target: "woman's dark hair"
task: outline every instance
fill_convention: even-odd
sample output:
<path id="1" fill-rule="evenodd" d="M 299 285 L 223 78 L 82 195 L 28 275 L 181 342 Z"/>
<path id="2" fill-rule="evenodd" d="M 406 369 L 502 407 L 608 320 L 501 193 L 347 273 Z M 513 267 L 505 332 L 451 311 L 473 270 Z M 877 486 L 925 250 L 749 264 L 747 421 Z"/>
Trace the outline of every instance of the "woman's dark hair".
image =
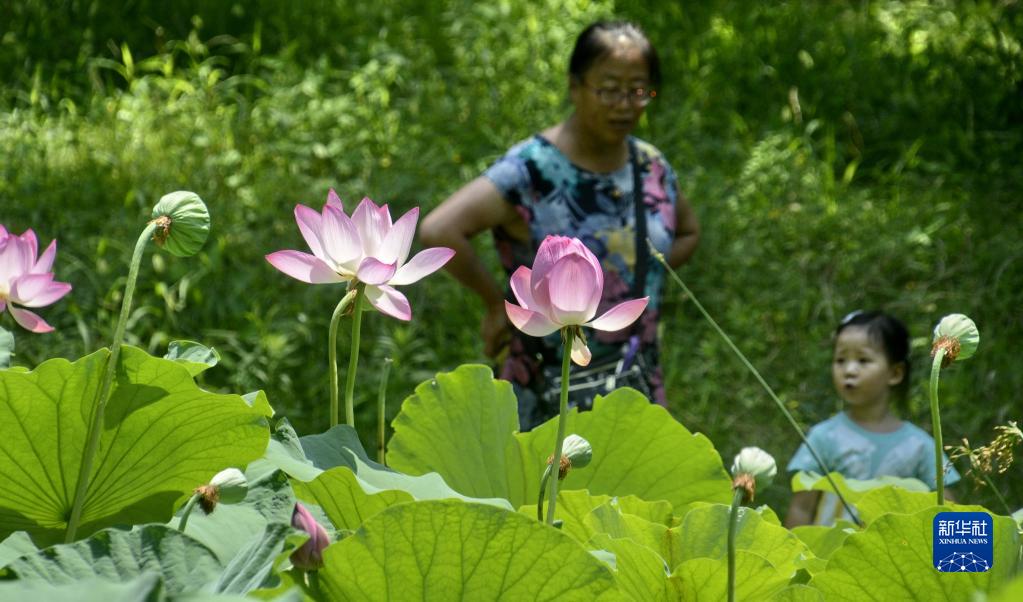
<path id="1" fill-rule="evenodd" d="M 614 39 L 624 35 L 638 46 L 648 66 L 650 79 L 653 86 L 659 86 L 661 82 L 660 64 L 658 54 L 642 30 L 635 24 L 625 21 L 596 21 L 583 30 L 577 39 L 569 61 L 569 75 L 581 81 L 585 73 L 596 61 L 610 52 L 613 48 Z"/>
<path id="2" fill-rule="evenodd" d="M 882 346 L 888 362 L 893 365 L 901 363 L 905 366 L 903 380 L 894 387 L 897 406 L 904 415 L 909 411 L 908 397 L 911 367 L 910 358 L 910 339 L 908 330 L 903 322 L 891 315 L 879 310 L 861 311 L 857 310 L 844 317 L 834 332 L 835 341 L 846 327 L 855 326 L 864 328 L 869 338 Z"/>

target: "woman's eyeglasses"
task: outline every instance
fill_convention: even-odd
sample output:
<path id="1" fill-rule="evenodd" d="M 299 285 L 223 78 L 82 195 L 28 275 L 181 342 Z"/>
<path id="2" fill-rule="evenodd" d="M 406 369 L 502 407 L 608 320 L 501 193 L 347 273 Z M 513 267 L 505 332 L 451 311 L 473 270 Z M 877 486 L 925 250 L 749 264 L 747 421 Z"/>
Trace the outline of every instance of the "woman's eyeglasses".
<path id="1" fill-rule="evenodd" d="M 587 89 L 593 91 L 599 102 L 606 106 L 614 106 L 619 104 L 622 100 L 627 99 L 630 104 L 642 107 L 648 105 L 657 94 L 655 90 L 639 87 L 626 90 L 618 88 L 607 87 L 595 88 L 584 85 Z"/>

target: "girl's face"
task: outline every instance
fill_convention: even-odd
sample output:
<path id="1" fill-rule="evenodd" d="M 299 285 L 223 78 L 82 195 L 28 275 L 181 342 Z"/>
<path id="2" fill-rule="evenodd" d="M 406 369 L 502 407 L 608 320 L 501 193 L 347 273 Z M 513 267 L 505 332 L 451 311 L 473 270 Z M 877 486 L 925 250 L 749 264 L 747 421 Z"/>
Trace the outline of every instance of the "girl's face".
<path id="1" fill-rule="evenodd" d="M 611 49 L 605 56 L 593 63 L 581 79 L 572 78 L 570 84 L 570 95 L 576 111 L 576 116 L 591 135 L 607 144 L 621 143 L 635 128 L 645 108 L 632 92 L 639 89 L 648 90 L 650 86 L 649 67 L 639 47 L 629 39 L 622 37 L 614 41 Z"/>
<path id="2" fill-rule="evenodd" d="M 858 326 L 849 326 L 841 331 L 835 345 L 832 366 L 833 383 L 841 398 L 847 403 L 854 406 L 864 406 L 880 404 L 887 404 L 891 388 L 901 382 L 904 376 L 904 365 L 900 363 L 893 365 L 888 360 L 882 344 L 870 337 L 866 328 Z"/>

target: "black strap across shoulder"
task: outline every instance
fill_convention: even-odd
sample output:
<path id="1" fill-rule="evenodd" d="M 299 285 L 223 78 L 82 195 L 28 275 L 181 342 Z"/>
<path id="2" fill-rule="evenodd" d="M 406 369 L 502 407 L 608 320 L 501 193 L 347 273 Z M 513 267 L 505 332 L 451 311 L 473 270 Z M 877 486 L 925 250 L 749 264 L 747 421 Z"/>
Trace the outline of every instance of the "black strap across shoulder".
<path id="1" fill-rule="evenodd" d="M 644 296 L 647 270 L 649 259 L 649 250 L 646 242 L 647 236 L 647 223 L 646 212 L 644 207 L 642 181 L 638 154 L 634 139 L 629 138 L 628 142 L 630 163 L 633 177 L 633 196 L 635 215 L 635 262 L 632 294 L 632 298 L 640 298 Z"/>

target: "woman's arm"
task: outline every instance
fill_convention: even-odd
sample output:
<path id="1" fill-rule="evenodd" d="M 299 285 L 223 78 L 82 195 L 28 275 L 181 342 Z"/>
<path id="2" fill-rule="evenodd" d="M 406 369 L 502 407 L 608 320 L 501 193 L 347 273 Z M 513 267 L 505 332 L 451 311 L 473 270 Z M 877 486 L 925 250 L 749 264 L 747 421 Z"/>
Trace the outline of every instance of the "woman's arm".
<path id="1" fill-rule="evenodd" d="M 794 527 L 813 524 L 814 519 L 817 506 L 821 495 L 821 491 L 801 491 L 794 494 L 791 502 L 784 522 L 784 526 L 790 529 Z"/>
<path id="2" fill-rule="evenodd" d="M 508 339 L 508 324 L 504 306 L 504 291 L 472 246 L 471 239 L 480 232 L 500 226 L 511 227 L 524 227 L 524 223 L 512 205 L 505 200 L 497 188 L 488 178 L 480 176 L 457 191 L 423 219 L 419 233 L 421 241 L 427 246 L 443 246 L 455 250 L 455 256 L 444 266 L 458 281 L 473 291 L 483 300 L 486 310 L 481 328 L 484 341 L 484 352 L 491 357 L 495 357 Z"/>
<path id="3" fill-rule="evenodd" d="M 666 259 L 671 268 L 676 268 L 687 262 L 696 250 L 700 236 L 700 226 L 697 218 L 690 204 L 676 184 L 676 190 L 677 200 L 675 210 L 675 238 Z"/>

